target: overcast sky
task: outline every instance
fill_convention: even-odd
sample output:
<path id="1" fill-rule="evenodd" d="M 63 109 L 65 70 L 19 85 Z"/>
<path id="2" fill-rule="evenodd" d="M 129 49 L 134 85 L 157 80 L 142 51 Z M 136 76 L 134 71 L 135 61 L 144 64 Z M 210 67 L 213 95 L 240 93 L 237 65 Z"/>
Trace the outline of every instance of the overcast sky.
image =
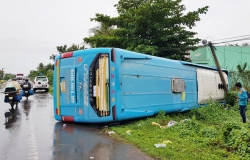
<path id="1" fill-rule="evenodd" d="M 90 18 L 95 17 L 95 13 L 102 13 L 112 16 L 117 16 L 116 9 L 113 7 L 119 0 L 0 0 L 0 70 L 4 68 L 5 73 L 23 73 L 28 76 L 30 70 L 34 70 L 41 61 L 45 64 L 50 63 L 49 56 L 52 54 L 57 54 L 56 46 L 67 44 L 69 47 L 72 43 L 79 44 L 83 43 L 83 37 L 89 36 L 89 29 L 94 27 L 98 24 L 94 22 L 90 22 Z M 248 0 L 190 0 L 183 0 L 183 3 L 188 10 L 192 11 L 204 6 L 210 6 L 210 7 L 206 15 L 201 15 L 201 21 L 196 23 L 196 27 L 192 30 L 198 33 L 197 37 L 203 39 L 214 40 L 245 35 L 250 35 L 249 27 L 250 28 L 249 14 L 250 12 L 250 1 Z"/>

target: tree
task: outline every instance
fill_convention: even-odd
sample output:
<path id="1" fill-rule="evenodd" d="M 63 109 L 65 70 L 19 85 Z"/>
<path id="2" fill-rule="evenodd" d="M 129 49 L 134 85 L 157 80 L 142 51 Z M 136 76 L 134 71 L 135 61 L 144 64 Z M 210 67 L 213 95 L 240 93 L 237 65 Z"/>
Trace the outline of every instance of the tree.
<path id="1" fill-rule="evenodd" d="M 237 70 L 239 71 L 230 71 L 230 85 L 231 83 L 230 87 L 233 88 L 235 87 L 236 82 L 242 82 L 245 89 L 250 90 L 250 72 L 249 67 L 247 63 L 245 63 L 242 65 L 238 64 L 237 66 Z"/>
<path id="2" fill-rule="evenodd" d="M 243 43 L 242 46 L 250 46 L 250 45 L 247 41 L 246 43 Z"/>
<path id="3" fill-rule="evenodd" d="M 31 70 L 28 76 L 28 79 L 29 77 L 32 81 L 36 76 L 39 76 L 39 72 L 35 70 Z"/>
<path id="4" fill-rule="evenodd" d="M 3 74 L 4 74 L 2 70 L 0 70 L 0 80 L 4 79 L 3 78 Z"/>
<path id="5" fill-rule="evenodd" d="M 38 64 L 37 70 L 42 70 L 44 68 L 44 64 L 42 62 Z"/>
<path id="6" fill-rule="evenodd" d="M 101 36 L 99 35 L 108 36 L 112 36 L 112 31 L 114 28 L 115 27 L 110 27 L 107 25 L 101 23 L 100 25 L 90 29 L 89 32 L 94 34 L 96 36 Z"/>
<path id="7" fill-rule="evenodd" d="M 39 63 L 38 68 L 37 66 L 37 70 L 31 70 L 29 75 L 28 76 L 29 78 L 33 80 L 36 76 L 41 76 L 41 75 L 49 77 L 48 78 L 50 83 L 54 82 L 53 81 L 53 64 L 50 63 L 46 65 L 42 64 L 44 63 Z"/>
<path id="8" fill-rule="evenodd" d="M 56 56 L 58 55 L 54 54 L 53 54 L 49 57 L 51 58 L 49 59 L 54 61 Z"/>
<path id="9" fill-rule="evenodd" d="M 239 44 L 235 43 L 237 44 L 228 44 L 228 46 L 239 46 Z"/>
<path id="10" fill-rule="evenodd" d="M 8 80 L 16 77 L 16 75 L 15 74 L 7 73 L 6 73 L 4 77 L 4 80 Z"/>
<path id="11" fill-rule="evenodd" d="M 68 48 L 67 49 L 67 45 L 62 46 L 58 46 L 56 47 L 58 52 L 60 53 L 58 54 L 66 53 L 64 52 L 69 52 L 78 50 L 85 49 L 85 48 L 84 44 L 83 46 L 76 45 L 74 44 L 71 44 L 73 45 Z"/>
<path id="12" fill-rule="evenodd" d="M 240 46 L 238 43 L 232 44 L 228 43 L 230 44 L 225 45 L 228 46 Z M 247 42 L 243 43 L 240 45 L 242 46 L 250 46 L 250 44 Z"/>
<path id="13" fill-rule="evenodd" d="M 48 72 L 46 71 L 53 70 L 53 64 L 50 63 L 46 65 L 45 66 L 46 73 Z"/>
<path id="14" fill-rule="evenodd" d="M 191 29 L 195 26 L 195 22 L 200 21 L 199 15 L 207 13 L 208 7 L 198 8 L 198 10 L 184 14 L 185 6 L 181 4 L 182 0 L 174 0 L 176 1 L 168 0 L 120 0 L 115 6 L 118 12 L 118 17 L 112 17 L 102 14 L 96 14 L 96 17 L 91 19 L 91 21 L 95 21 L 100 23 L 101 27 L 99 26 L 92 30 L 94 35 L 84 38 L 84 41 L 92 47 L 114 47 L 141 52 L 148 54 L 176 59 L 185 59 L 185 55 L 189 54 L 189 50 L 194 50 L 196 49 L 195 45 L 201 40 L 193 37 L 198 33 L 186 30 Z M 108 34 L 102 34 L 104 30 L 108 30 Z"/>

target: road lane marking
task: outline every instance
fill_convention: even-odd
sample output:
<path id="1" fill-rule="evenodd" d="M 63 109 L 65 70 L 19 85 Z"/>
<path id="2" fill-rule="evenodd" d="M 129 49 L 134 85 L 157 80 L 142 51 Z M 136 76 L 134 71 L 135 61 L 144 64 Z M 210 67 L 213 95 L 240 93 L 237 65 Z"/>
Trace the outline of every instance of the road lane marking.
<path id="1" fill-rule="evenodd" d="M 31 124 L 28 127 L 29 134 L 28 139 L 28 144 L 27 142 L 28 148 L 28 159 L 31 160 L 39 160 L 38 150 L 37 148 L 37 144 L 34 125 L 31 120 Z"/>
<path id="2" fill-rule="evenodd" d="M 27 159 L 31 159 L 34 160 L 34 159 L 39 160 L 39 157 L 32 157 Z"/>
<path id="3" fill-rule="evenodd" d="M 37 151 L 33 152 L 35 153 L 30 153 L 27 155 L 38 155 Z"/>
<path id="4" fill-rule="evenodd" d="M 27 140 L 30 142 L 36 142 L 36 139 L 29 139 L 31 140 Z"/>

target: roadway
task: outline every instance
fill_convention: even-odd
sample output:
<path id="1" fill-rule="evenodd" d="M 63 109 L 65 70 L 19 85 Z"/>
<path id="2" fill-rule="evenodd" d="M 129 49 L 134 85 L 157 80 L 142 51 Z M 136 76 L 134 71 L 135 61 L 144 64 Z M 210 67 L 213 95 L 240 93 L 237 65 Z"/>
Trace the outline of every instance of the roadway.
<path id="1" fill-rule="evenodd" d="M 36 93 L 27 100 L 23 98 L 18 107 L 12 123 L 8 126 L 4 125 L 5 119 L 4 114 L 10 108 L 9 104 L 3 102 L 4 98 L 3 89 L 0 89 L 0 114 L 2 118 L 0 116 L 0 122 L 3 124 L 0 128 L 0 160 L 13 160 L 17 159 L 24 160 L 47 160 L 51 159 L 60 160 L 86 160 L 90 159 L 101 160 L 150 160 L 152 159 L 133 146 L 117 141 L 103 131 L 104 126 L 92 126 L 81 124 L 67 124 L 56 121 L 53 116 L 53 98 L 49 93 L 41 92 Z"/>

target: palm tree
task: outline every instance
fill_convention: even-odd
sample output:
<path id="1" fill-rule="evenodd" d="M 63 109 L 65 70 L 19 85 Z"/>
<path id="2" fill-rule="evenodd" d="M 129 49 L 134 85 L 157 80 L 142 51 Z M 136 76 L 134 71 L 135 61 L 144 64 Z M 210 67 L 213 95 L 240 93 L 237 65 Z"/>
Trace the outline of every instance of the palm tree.
<path id="1" fill-rule="evenodd" d="M 44 69 L 44 64 L 42 62 L 38 64 L 37 70 L 41 70 Z"/>
<path id="2" fill-rule="evenodd" d="M 101 24 L 95 27 L 90 29 L 89 32 L 94 34 L 94 36 L 111 36 L 112 34 L 113 29 L 114 31 L 114 27 L 111 27 L 103 24 L 103 23 L 99 23 Z"/>
<path id="3" fill-rule="evenodd" d="M 93 28 L 89 29 L 89 33 L 92 34 L 94 35 L 91 37 L 108 37 L 113 35 L 113 30 L 114 32 L 115 27 L 106 25 L 102 23 L 99 23 L 101 24 Z M 90 45 L 92 47 L 96 47 L 96 43 L 91 41 L 86 42 L 86 39 L 84 39 L 86 43 Z"/>

